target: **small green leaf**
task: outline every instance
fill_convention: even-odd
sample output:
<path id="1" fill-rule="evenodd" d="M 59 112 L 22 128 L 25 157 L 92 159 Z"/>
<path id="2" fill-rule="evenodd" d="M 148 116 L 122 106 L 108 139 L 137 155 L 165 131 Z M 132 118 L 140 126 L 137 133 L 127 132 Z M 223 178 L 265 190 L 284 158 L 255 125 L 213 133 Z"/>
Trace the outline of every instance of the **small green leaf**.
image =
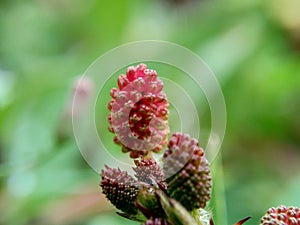
<path id="1" fill-rule="evenodd" d="M 142 213 L 139 212 L 135 215 L 125 213 L 121 212 L 116 212 L 118 215 L 127 219 L 134 221 L 145 223 L 147 220 Z"/>
<path id="2" fill-rule="evenodd" d="M 154 189 L 150 188 L 145 188 L 141 190 L 140 190 L 139 194 L 135 203 L 135 204 L 140 211 L 148 218 L 152 217 L 155 218 L 164 218 L 167 216 L 166 215 L 159 202 Z"/>
<path id="3" fill-rule="evenodd" d="M 168 197 L 163 191 L 157 189 L 156 194 L 164 210 L 168 217 L 168 222 L 169 222 L 173 225 L 202 225 L 202 224 L 200 220 L 198 224 L 195 220 L 191 215 L 180 203 L 175 200 Z"/>

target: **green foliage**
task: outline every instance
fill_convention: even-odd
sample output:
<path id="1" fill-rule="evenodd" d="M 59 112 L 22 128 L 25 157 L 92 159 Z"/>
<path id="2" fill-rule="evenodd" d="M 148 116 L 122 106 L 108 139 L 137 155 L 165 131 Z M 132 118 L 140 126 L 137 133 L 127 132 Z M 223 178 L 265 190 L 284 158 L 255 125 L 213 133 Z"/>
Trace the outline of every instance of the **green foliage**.
<path id="1" fill-rule="evenodd" d="M 186 5 L 169 4 L 164 0 L 148 1 L 144 0 L 120 1 L 72 0 L 26 1 L 0 1 L 0 212 L 0 225 L 39 224 L 108 224 L 137 224 L 116 216 L 103 199 L 99 199 L 100 204 L 89 207 L 76 198 L 78 202 L 69 202 L 77 196 L 99 193 L 98 177 L 84 161 L 70 133 L 63 139 L 57 138 L 61 124 L 70 124 L 70 118 L 63 118 L 72 90 L 72 82 L 81 75 L 94 59 L 108 50 L 120 44 L 141 39 L 161 39 L 175 42 L 191 49 L 202 57 L 215 73 L 222 87 L 226 101 L 228 114 L 227 131 L 222 151 L 224 167 L 215 167 L 224 171 L 225 189 L 215 190 L 215 194 L 227 207 L 210 205 L 212 212 L 219 211 L 220 220 L 227 219 L 220 211 L 227 209 L 228 225 L 250 214 L 254 218 L 246 224 L 258 224 L 260 218 L 268 207 L 278 204 L 293 204 L 299 206 L 300 124 L 299 114 L 300 106 L 299 98 L 300 90 L 299 24 L 297 18 L 286 20 L 295 14 L 284 11 L 285 6 L 296 4 L 287 8 L 300 8 L 294 1 L 240 1 L 234 0 L 218 1 L 191 1 Z M 147 65 L 165 74 L 183 86 L 196 101 L 203 132 L 199 138 L 204 140 L 210 126 L 210 112 L 204 94 L 196 92 L 192 82 L 179 76 L 180 72 L 173 68 L 153 63 Z M 109 111 L 105 109 L 108 97 L 99 102 L 101 119 L 98 129 L 103 129 L 107 126 L 106 117 Z M 104 136 L 111 151 L 118 148 L 109 142 L 113 136 Z M 177 120 L 171 108 L 170 119 Z M 79 213 L 71 209 L 83 206 Z M 108 84 L 107 91 L 114 85 L 114 81 Z M 216 171 L 216 178 L 224 176 Z"/>

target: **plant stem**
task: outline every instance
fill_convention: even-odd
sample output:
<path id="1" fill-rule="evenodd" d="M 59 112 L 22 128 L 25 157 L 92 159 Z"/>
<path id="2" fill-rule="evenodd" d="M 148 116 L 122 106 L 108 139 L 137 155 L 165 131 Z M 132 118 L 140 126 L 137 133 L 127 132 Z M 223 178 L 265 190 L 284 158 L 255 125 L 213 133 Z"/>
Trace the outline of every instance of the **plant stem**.
<path id="1" fill-rule="evenodd" d="M 215 160 L 212 164 L 211 166 L 212 170 L 213 184 L 212 196 L 212 200 L 210 203 L 211 208 L 213 208 L 213 219 L 216 225 L 217 224 L 227 225 L 227 214 L 226 199 L 225 194 L 224 175 L 223 170 L 222 157 L 221 152 L 220 152 Z"/>

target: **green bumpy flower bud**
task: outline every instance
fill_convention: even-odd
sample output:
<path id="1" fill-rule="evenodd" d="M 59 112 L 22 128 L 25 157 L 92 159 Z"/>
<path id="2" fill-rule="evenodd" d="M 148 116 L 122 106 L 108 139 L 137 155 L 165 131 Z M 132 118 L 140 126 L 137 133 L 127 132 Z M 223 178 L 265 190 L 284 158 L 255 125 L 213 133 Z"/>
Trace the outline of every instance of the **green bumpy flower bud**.
<path id="1" fill-rule="evenodd" d="M 300 225 L 300 212 L 299 208 L 291 206 L 292 207 L 287 207 L 282 205 L 278 207 L 277 208 L 273 207 L 268 210 L 266 214 L 262 217 L 260 225 Z"/>
<path id="2" fill-rule="evenodd" d="M 105 194 L 108 200 L 118 209 L 128 214 L 137 214 L 137 209 L 134 203 L 137 197 L 140 190 L 140 186 L 136 180 L 126 172 L 119 169 L 113 169 L 106 166 L 106 170 L 102 170 L 101 175 L 102 179 L 100 185 L 104 194 Z"/>
<path id="3" fill-rule="evenodd" d="M 212 185 L 212 181 L 209 163 L 205 156 L 203 149 L 198 146 L 198 141 L 189 137 L 187 134 L 175 133 L 172 136 L 168 145 L 168 149 L 163 156 L 164 170 L 166 175 L 168 175 L 167 182 L 168 187 L 167 192 L 171 198 L 173 198 L 180 202 L 187 210 L 191 211 L 198 208 L 204 208 L 211 197 Z"/>

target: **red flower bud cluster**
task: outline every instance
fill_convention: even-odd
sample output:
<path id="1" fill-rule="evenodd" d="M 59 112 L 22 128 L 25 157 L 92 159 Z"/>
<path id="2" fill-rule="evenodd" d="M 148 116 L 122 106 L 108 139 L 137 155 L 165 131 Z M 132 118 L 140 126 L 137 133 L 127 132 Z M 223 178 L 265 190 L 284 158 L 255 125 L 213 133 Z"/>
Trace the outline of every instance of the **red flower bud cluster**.
<path id="1" fill-rule="evenodd" d="M 168 145 L 168 149 L 165 153 L 163 159 L 164 165 L 164 169 L 168 175 L 171 171 L 174 175 L 168 178 L 168 189 L 167 191 L 170 196 L 178 201 L 190 211 L 197 208 L 204 208 L 211 197 L 212 185 L 212 180 L 210 172 L 210 166 L 208 161 L 205 156 L 203 149 L 198 146 L 198 141 L 189 137 L 187 134 L 174 133 Z M 181 169 L 178 171 L 173 171 L 176 170 Z"/>
<path id="2" fill-rule="evenodd" d="M 137 196 L 140 188 L 138 183 L 125 171 L 121 171 L 120 169 L 113 169 L 106 166 L 106 169 L 101 171 L 101 176 L 102 180 L 101 183 L 102 191 L 111 202 L 118 209 L 129 214 L 137 214 L 137 209 L 134 203 Z"/>
<path id="3" fill-rule="evenodd" d="M 282 205 L 278 207 L 277 208 L 273 207 L 268 210 L 266 214 L 262 217 L 261 221 L 261 225 L 300 225 L 300 212 L 299 208 L 291 206 L 292 207 L 287 207 Z"/>
<path id="4" fill-rule="evenodd" d="M 125 75 L 120 75 L 118 79 L 118 87 L 111 90 L 112 100 L 108 103 L 109 115 L 109 130 L 115 134 L 114 142 L 122 146 L 122 152 L 129 152 L 131 158 L 135 158 L 134 177 L 123 171 L 106 167 L 101 173 L 102 180 L 100 185 L 104 194 L 118 210 L 122 210 L 118 214 L 132 220 L 140 221 L 145 225 L 179 225 L 214 224 L 213 219 L 200 221 L 201 217 L 199 208 L 205 208 L 211 197 L 212 185 L 210 166 L 203 149 L 199 145 L 197 140 L 192 138 L 188 134 L 174 133 L 171 137 L 162 159 L 162 168 L 151 155 L 162 150 L 167 141 L 169 131 L 168 122 L 168 101 L 163 91 L 163 82 L 157 78 L 156 71 L 148 69 L 146 65 L 141 64 L 135 67 L 129 67 Z M 280 206 L 276 208 L 270 208 L 261 220 L 261 225 L 300 225 L 300 213 L 299 208 Z M 243 225 L 251 217 L 246 217 L 234 225 Z"/>
<path id="5" fill-rule="evenodd" d="M 109 130 L 115 134 L 114 142 L 122 146 L 122 152 L 130 152 L 130 157 L 135 159 L 135 178 L 119 169 L 112 169 L 108 167 L 101 173 L 102 180 L 101 185 L 104 194 L 117 208 L 123 212 L 119 214 L 131 219 L 139 221 L 144 221 L 144 225 L 169 225 L 180 219 L 183 224 L 192 217 L 181 215 L 200 207 L 204 208 L 210 199 L 211 191 L 211 180 L 209 164 L 205 156 L 203 149 L 199 147 L 197 140 L 191 138 L 186 134 L 177 133 L 173 134 L 168 144 L 168 148 L 163 155 L 163 170 L 152 156 L 150 152 L 159 152 L 167 142 L 167 136 L 169 132 L 168 121 L 168 108 L 169 104 L 163 90 L 163 82 L 157 78 L 156 71 L 148 69 L 146 65 L 141 64 L 136 67 L 129 67 L 125 75 L 120 75 L 118 79 L 118 87 L 111 90 L 112 100 L 108 103 L 109 115 Z M 158 190 L 165 192 L 165 197 L 157 192 Z"/>
<path id="6" fill-rule="evenodd" d="M 135 175 L 137 179 L 143 182 L 154 185 L 160 183 L 164 182 L 165 178 L 165 176 L 161 168 L 153 158 L 151 158 L 147 159 L 143 157 L 142 156 L 140 160 L 134 160 L 136 166 L 138 166 L 132 169 L 135 171 Z"/>
<path id="7" fill-rule="evenodd" d="M 169 112 L 168 111 L 169 104 L 165 95 L 162 90 L 163 88 L 163 82 L 157 78 L 157 74 L 156 71 L 148 69 L 145 64 L 140 64 L 136 67 L 129 67 L 127 70 L 126 75 L 120 75 L 118 79 L 118 89 L 114 87 L 111 91 L 112 100 L 108 103 L 108 108 L 111 112 L 108 118 L 110 125 L 108 129 L 116 135 L 114 139 L 115 143 L 120 144 L 123 152 L 130 152 L 130 158 L 137 158 L 142 155 L 145 156 L 150 152 L 159 152 L 167 142 L 167 136 L 169 132 L 168 122 L 167 121 Z"/>

